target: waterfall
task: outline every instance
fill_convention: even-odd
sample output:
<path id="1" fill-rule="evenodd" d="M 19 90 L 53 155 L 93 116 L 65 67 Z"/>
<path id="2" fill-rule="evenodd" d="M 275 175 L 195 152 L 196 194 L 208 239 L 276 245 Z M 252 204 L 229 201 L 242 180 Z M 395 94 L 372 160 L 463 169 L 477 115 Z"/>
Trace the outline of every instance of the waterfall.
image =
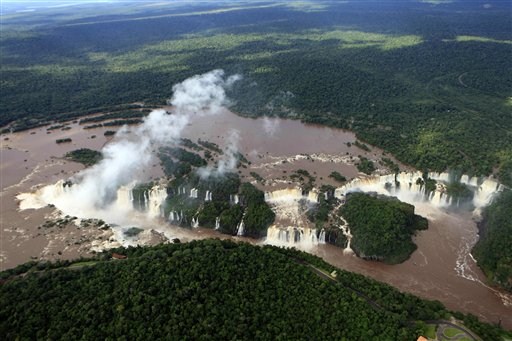
<path id="1" fill-rule="evenodd" d="M 312 189 L 308 194 L 307 197 L 308 201 L 315 203 L 317 203 L 319 200 L 319 194 L 317 190 L 316 189 Z"/>
<path id="2" fill-rule="evenodd" d="M 205 196 L 205 201 L 212 201 L 212 192 L 207 190 Z"/>
<path id="3" fill-rule="evenodd" d="M 471 177 L 471 178 L 467 175 L 462 175 L 460 180 L 460 184 L 461 183 L 474 187 L 478 187 L 479 185 L 479 178 L 477 177 Z"/>
<path id="4" fill-rule="evenodd" d="M 269 227 L 267 231 L 267 243 L 286 246 L 296 246 L 306 248 L 316 245 L 319 243 L 316 229 L 308 227 L 308 223 L 305 217 L 305 211 L 311 205 L 316 205 L 318 202 L 318 191 L 314 190 L 310 191 L 307 195 L 303 195 L 303 192 L 299 187 L 293 188 L 283 189 L 265 193 L 265 201 L 270 204 L 276 216 L 276 225 Z M 323 238 L 325 241 L 325 231 Z"/>
<path id="5" fill-rule="evenodd" d="M 474 197 L 473 202 L 476 207 L 481 207 L 489 205 L 493 198 L 496 193 L 504 190 L 504 186 L 493 180 L 489 179 L 485 179 L 477 189 Z"/>
<path id="6" fill-rule="evenodd" d="M 446 182 L 450 182 L 450 174 L 445 172 L 444 173 L 430 172 L 429 171 L 428 176 L 429 178 Z"/>
<path id="7" fill-rule="evenodd" d="M 126 186 L 122 186 L 117 190 L 116 195 L 116 203 L 117 207 L 118 207 L 124 211 L 129 211 L 133 209 L 133 203 L 134 199 L 132 190 L 134 186 L 134 184 Z"/>
<path id="8" fill-rule="evenodd" d="M 163 186 L 159 185 L 155 185 L 145 194 L 145 198 L 147 198 L 146 202 L 146 206 L 147 212 L 149 217 L 154 218 L 163 216 L 163 204 L 167 197 L 167 189 Z"/>
<path id="9" fill-rule="evenodd" d="M 198 189 L 194 188 L 190 190 L 190 198 L 198 198 Z"/>
<path id="10" fill-rule="evenodd" d="M 233 205 L 235 205 L 239 203 L 239 198 L 238 194 L 230 194 L 230 203 Z"/>
<path id="11" fill-rule="evenodd" d="M 318 239 L 318 243 L 321 244 L 325 244 L 325 239 L 326 233 L 324 229 L 323 228 L 320 232 Z"/>
<path id="12" fill-rule="evenodd" d="M 447 173 L 436 173 L 432 172 L 428 174 L 429 178 L 437 182 L 435 190 L 427 194 L 423 181 L 422 173 L 418 172 L 402 173 L 379 176 L 373 176 L 355 179 L 341 187 L 335 190 L 335 196 L 340 199 L 346 194 L 353 191 L 374 192 L 385 195 L 398 197 L 400 200 L 414 205 L 415 204 L 422 201 L 428 201 L 433 205 L 437 207 L 447 207 L 460 204 L 460 200 L 455 200 L 447 194 L 447 184 L 451 180 L 456 181 Z M 489 204 L 496 193 L 503 190 L 504 187 L 497 182 L 491 179 L 480 179 L 463 175 L 460 179 L 459 183 L 466 185 L 474 193 L 472 203 L 477 209 Z"/>
<path id="13" fill-rule="evenodd" d="M 219 230 L 220 228 L 220 217 L 216 217 L 215 224 L 215 230 Z"/>
<path id="14" fill-rule="evenodd" d="M 192 218 L 191 227 L 194 228 L 198 228 L 199 226 L 199 222 L 197 217 L 193 218 L 195 217 Z"/>
<path id="15" fill-rule="evenodd" d="M 311 190 L 306 196 L 304 196 L 301 188 L 295 187 L 297 188 L 290 188 L 278 190 L 271 192 L 265 192 L 265 201 L 270 202 L 278 202 L 299 200 L 304 199 L 308 201 L 313 203 L 317 203 L 319 194 L 316 189 Z"/>
<path id="16" fill-rule="evenodd" d="M 274 225 L 268 228 L 267 233 L 266 243 L 274 245 L 291 247 L 310 248 L 319 244 L 319 240 L 317 237 L 316 229 L 313 228 L 303 227 L 288 226 L 286 227 Z M 325 230 L 324 232 L 324 241 L 325 239 Z"/>
<path id="17" fill-rule="evenodd" d="M 243 218 L 239 224 L 238 223 L 237 230 L 237 236 L 243 236 L 244 234 L 244 225 Z"/>
<path id="18" fill-rule="evenodd" d="M 145 191 L 141 194 L 142 198 L 141 207 L 147 214 L 151 218 L 162 217 L 164 213 L 163 210 L 163 204 L 168 196 L 166 187 L 162 185 L 155 185 L 150 189 Z M 134 207 L 133 189 L 136 184 L 131 184 L 126 186 L 122 186 L 116 191 L 117 196 L 115 204 L 117 207 L 124 211 L 131 211 Z"/>
<path id="19" fill-rule="evenodd" d="M 170 222 L 181 223 L 181 222 L 183 218 L 183 213 L 182 211 L 178 212 L 174 211 L 172 211 L 169 213 L 169 217 L 168 219 Z"/>
<path id="20" fill-rule="evenodd" d="M 58 180 L 55 184 L 46 186 L 39 189 L 34 193 L 21 193 L 15 197 L 20 201 L 19 206 L 20 210 L 31 209 L 39 209 L 44 207 L 50 204 L 56 204 L 54 203 L 65 194 L 71 191 L 72 186 L 67 185 L 64 180 Z"/>
<path id="21" fill-rule="evenodd" d="M 148 209 L 148 195 L 147 191 L 144 191 L 143 194 L 143 206 L 142 204 L 143 209 L 147 211 Z"/>
<path id="22" fill-rule="evenodd" d="M 170 211 L 168 219 L 169 222 L 173 222 L 176 221 L 176 216 L 175 211 Z"/>
<path id="23" fill-rule="evenodd" d="M 351 240 L 353 236 L 352 235 L 350 232 L 350 230 L 344 219 L 345 225 L 340 226 L 340 228 L 347 239 L 347 245 L 343 251 L 344 254 L 353 254 L 354 252 L 351 248 Z"/>
<path id="24" fill-rule="evenodd" d="M 271 192 L 265 192 L 265 201 L 285 201 L 301 199 L 303 197 L 302 194 L 302 190 L 299 188 L 289 188 L 287 189 L 278 190 Z"/>

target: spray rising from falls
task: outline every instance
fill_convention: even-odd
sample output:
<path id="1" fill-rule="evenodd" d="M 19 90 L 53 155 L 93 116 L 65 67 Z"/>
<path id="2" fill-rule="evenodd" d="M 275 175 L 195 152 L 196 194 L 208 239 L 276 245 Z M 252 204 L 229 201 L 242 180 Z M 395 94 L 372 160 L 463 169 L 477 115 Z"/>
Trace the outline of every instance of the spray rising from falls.
<path id="1" fill-rule="evenodd" d="M 205 179 L 211 176 L 221 176 L 228 172 L 235 170 L 239 161 L 238 154 L 238 147 L 240 139 L 240 135 L 239 131 L 235 130 L 231 130 L 228 137 L 227 141 L 227 145 L 226 149 L 215 167 L 211 166 L 207 166 L 199 169 L 197 171 L 201 178 Z"/>
<path id="2" fill-rule="evenodd" d="M 152 151 L 161 146 L 167 146 L 176 144 L 184 128 L 190 122 L 190 115 L 212 116 L 229 103 L 224 90 L 242 77 L 237 75 L 225 78 L 223 70 L 215 70 L 205 74 L 192 77 L 173 87 L 173 95 L 169 103 L 174 107 L 171 114 L 163 110 L 155 110 L 148 115 L 142 124 L 129 132 L 126 127 L 120 130 L 113 141 L 102 149 L 103 159 L 97 164 L 75 175 L 71 180 L 72 186 L 68 186 L 68 182 L 61 182 L 41 188 L 35 193 L 25 193 L 18 196 L 20 200 L 20 209 L 37 208 L 52 204 L 65 214 L 82 218 L 100 218 L 113 223 L 128 223 L 128 214 L 133 208 L 134 197 L 131 191 L 138 180 L 142 178 L 143 171 L 148 168 L 153 157 Z M 155 187 L 143 193 L 142 201 L 149 217 L 162 216 L 162 203 L 167 194 L 163 188 Z"/>

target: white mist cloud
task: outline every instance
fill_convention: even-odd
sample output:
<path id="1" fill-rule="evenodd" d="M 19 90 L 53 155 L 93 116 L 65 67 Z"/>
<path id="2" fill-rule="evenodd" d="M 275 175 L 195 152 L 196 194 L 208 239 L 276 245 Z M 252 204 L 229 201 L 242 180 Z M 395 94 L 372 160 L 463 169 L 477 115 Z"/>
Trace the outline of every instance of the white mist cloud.
<path id="1" fill-rule="evenodd" d="M 125 129 L 121 130 L 117 140 L 102 149 L 103 159 L 97 164 L 90 168 L 86 169 L 75 176 L 73 181 L 78 185 L 74 186 L 69 194 L 75 200 L 86 207 L 92 208 L 102 206 L 113 198 L 117 189 L 137 179 L 143 170 L 147 168 L 152 158 L 152 149 L 156 146 L 174 143 L 189 120 L 183 115 L 170 115 L 164 110 L 155 110 L 144 120 L 143 124 L 136 128 L 128 136 Z"/>
<path id="2" fill-rule="evenodd" d="M 237 75 L 225 78 L 223 70 L 214 70 L 207 73 L 189 78 L 173 87 L 173 96 L 169 102 L 174 107 L 171 114 L 163 110 L 156 110 L 151 112 L 140 126 L 134 128 L 129 135 L 126 128 L 121 129 L 113 142 L 109 144 L 102 150 L 104 158 L 97 164 L 77 174 L 73 179 L 74 185 L 65 191 L 55 190 L 48 186 L 40 190 L 38 200 L 48 204 L 53 204 L 66 214 L 84 217 L 100 208 L 106 208 L 115 198 L 118 189 L 140 179 L 143 170 L 148 168 L 153 157 L 152 151 L 161 146 L 173 144 L 178 140 L 183 130 L 190 120 L 190 115 L 208 115 L 216 113 L 224 106 L 229 104 L 225 90 L 242 77 Z M 226 169 L 232 165 L 227 161 L 222 167 Z"/>
<path id="3" fill-rule="evenodd" d="M 225 93 L 225 89 L 229 88 L 237 81 L 241 79 L 241 75 L 233 75 L 224 80 L 224 71 L 217 69 L 202 75 L 198 75 L 191 77 L 180 83 L 173 86 L 173 95 L 169 103 L 175 107 L 175 111 L 179 114 L 184 113 L 195 113 L 210 114 L 218 112 L 221 108 L 230 104 Z"/>
<path id="4" fill-rule="evenodd" d="M 275 118 L 270 118 L 266 116 L 264 116 L 262 124 L 263 124 L 263 128 L 266 134 L 269 136 L 273 137 L 280 129 L 280 123 L 279 119 Z"/>
<path id="5" fill-rule="evenodd" d="M 238 163 L 238 147 L 240 139 L 240 132 L 237 130 L 231 130 L 227 140 L 227 146 L 223 154 L 219 160 L 216 167 L 209 166 L 198 169 L 197 172 L 201 178 L 206 178 L 210 176 L 219 176 L 223 175 L 227 172 L 235 170 Z"/>

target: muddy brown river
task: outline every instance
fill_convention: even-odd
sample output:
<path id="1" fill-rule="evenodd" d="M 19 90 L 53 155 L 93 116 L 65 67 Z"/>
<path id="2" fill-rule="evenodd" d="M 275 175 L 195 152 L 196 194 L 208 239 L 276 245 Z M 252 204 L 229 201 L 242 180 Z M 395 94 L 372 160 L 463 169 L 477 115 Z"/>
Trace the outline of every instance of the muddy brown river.
<path id="1" fill-rule="evenodd" d="M 112 139 L 103 135 L 106 128 L 85 130 L 76 123 L 68 123 L 69 130 L 53 130 L 49 134 L 46 127 L 1 136 L 1 161 L 0 168 L 1 198 L 0 269 L 7 269 L 32 259 L 74 258 L 83 255 L 90 255 L 93 242 L 110 240 L 112 232 L 76 227 L 73 223 L 63 227 L 41 228 L 42 224 L 56 214 L 53 208 L 19 211 L 17 195 L 69 177 L 82 169 L 81 165 L 61 159 L 66 152 L 80 148 L 100 149 Z M 418 247 L 409 260 L 399 265 L 390 265 L 362 260 L 352 255 L 343 254 L 343 250 L 330 245 L 320 245 L 308 250 L 338 267 L 363 274 L 424 298 L 439 300 L 450 309 L 472 313 L 489 322 L 501 322 L 505 328 L 512 329 L 512 301 L 510 296 L 487 285 L 484 276 L 468 252 L 477 239 L 477 229 L 470 212 L 450 212 L 425 204 L 416 205 L 416 212 L 428 218 L 430 229 L 418 232 L 415 241 Z M 339 185 L 327 176 L 334 170 L 349 178 L 360 176 L 355 166 L 359 154 L 377 162 L 383 155 L 383 151 L 373 147 L 367 152 L 347 143 L 356 141 L 355 135 L 351 132 L 282 119 L 248 119 L 225 111 L 214 116 L 193 118 L 181 135 L 194 141 L 201 139 L 217 143 L 222 148 L 226 147 L 232 131 L 238 131 L 238 148 L 251 163 L 250 167 L 240 170 L 243 181 L 254 181 L 249 172 L 255 172 L 266 179 L 263 190 L 296 187 L 288 174 L 299 169 L 305 169 L 315 176 L 317 187 L 323 183 Z M 229 238 L 207 229 L 189 230 L 166 226 L 168 231 L 184 240 L 212 237 Z M 145 176 L 149 179 L 159 178 L 163 173 L 155 159 Z M 56 144 L 54 140 L 68 137 L 72 139 L 71 143 Z M 166 223 L 153 221 L 149 224 L 160 226 Z M 387 170 L 382 168 L 376 171 L 384 174 Z M 404 170 L 411 169 L 403 165 L 399 166 Z M 160 242 L 156 236 L 154 242 Z"/>

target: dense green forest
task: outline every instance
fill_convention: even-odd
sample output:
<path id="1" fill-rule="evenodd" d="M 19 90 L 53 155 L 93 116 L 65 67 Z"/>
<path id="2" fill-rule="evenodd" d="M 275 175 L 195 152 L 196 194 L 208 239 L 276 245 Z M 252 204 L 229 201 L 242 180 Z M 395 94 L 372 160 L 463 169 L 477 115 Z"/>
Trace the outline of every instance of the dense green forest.
<path id="1" fill-rule="evenodd" d="M 363 340 L 414 340 L 423 333 L 427 325 L 421 321 L 449 318 L 449 312 L 438 302 L 423 300 L 362 276 L 334 268 L 316 257 L 291 249 L 281 249 L 269 246 L 259 247 L 230 241 L 204 240 L 187 243 L 112 250 L 93 259 L 72 262 L 66 261 L 53 264 L 32 262 L 0 274 L 0 332 L 4 340 L 27 339 L 221 339 L 265 339 L 330 339 Z M 486 340 L 498 340 L 504 331 L 473 319 L 470 327 Z M 109 260 L 113 252 L 127 256 L 125 260 Z M 335 278 L 328 274 L 336 270 Z M 469 318 L 458 313 L 460 319 Z"/>
<path id="2" fill-rule="evenodd" d="M 479 223 L 479 233 L 480 237 L 472 252 L 478 263 L 491 281 L 512 292 L 512 221 L 511 217 L 512 199 L 512 190 L 506 190 L 484 211 L 483 221 Z"/>
<path id="3" fill-rule="evenodd" d="M 107 4 L 68 8 L 39 9 L 33 13 L 6 13 L 3 17 L 0 60 L 2 76 L 0 98 L 1 126 L 12 123 L 11 128 L 18 129 L 101 111 L 122 110 L 141 102 L 147 105 L 162 105 L 171 94 L 172 85 L 193 75 L 221 67 L 229 73 L 240 73 L 245 78 L 230 93 L 236 111 L 245 115 L 277 115 L 354 130 L 360 139 L 390 151 L 400 160 L 421 169 L 441 170 L 454 169 L 476 175 L 487 175 L 494 170 L 505 184 L 512 184 L 512 120 L 510 116 L 512 88 L 512 21 L 507 3 L 502 1 L 474 2 L 461 1 L 435 2 L 410 0 L 378 2 L 248 2 L 231 5 L 226 3 L 168 4 L 141 6 L 136 3 Z"/>
<path id="4" fill-rule="evenodd" d="M 347 195 L 347 202 L 339 209 L 339 214 L 345 218 L 349 225 L 351 234 L 353 235 L 351 247 L 358 256 L 369 259 L 380 260 L 392 264 L 404 262 L 417 247 L 411 240 L 416 230 L 426 229 L 428 225 L 427 219 L 414 214 L 414 206 L 389 197 L 376 196 L 362 193 L 352 193 Z"/>

